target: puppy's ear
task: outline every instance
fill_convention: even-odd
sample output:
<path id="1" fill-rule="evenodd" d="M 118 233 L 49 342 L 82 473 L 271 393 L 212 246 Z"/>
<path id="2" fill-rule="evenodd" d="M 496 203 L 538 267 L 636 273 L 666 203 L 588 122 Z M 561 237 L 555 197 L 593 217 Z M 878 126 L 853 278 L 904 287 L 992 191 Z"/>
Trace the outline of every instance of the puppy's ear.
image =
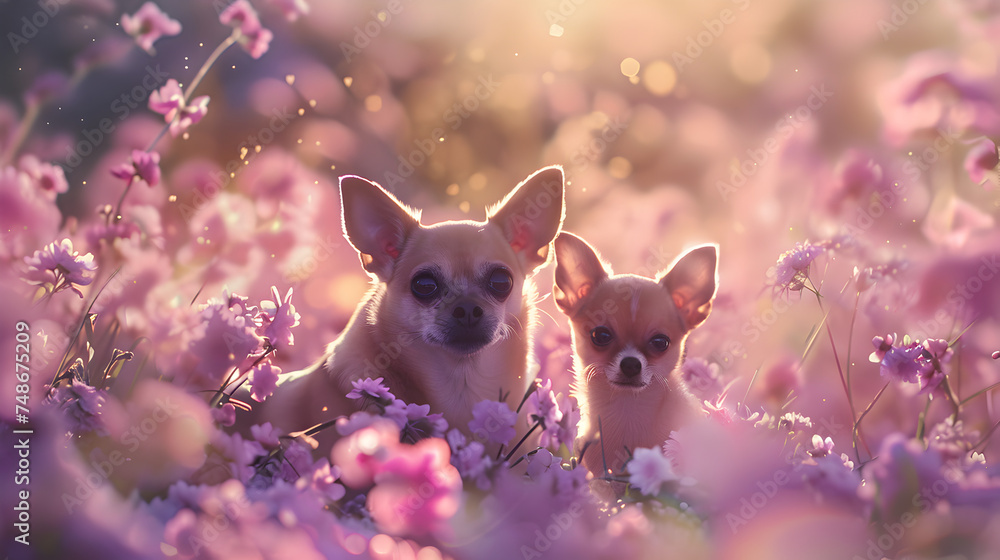
<path id="1" fill-rule="evenodd" d="M 391 275 L 393 266 L 400 254 L 410 233 L 419 227 L 419 212 L 408 209 L 391 194 L 375 183 L 358 176 L 342 176 L 340 180 L 343 228 L 346 238 L 358 252 L 365 270 L 383 281 L 387 281 Z"/>
<path id="2" fill-rule="evenodd" d="M 591 291 L 608 278 L 608 272 L 593 248 L 583 239 L 573 234 L 564 231 L 559 234 L 554 243 L 556 259 L 555 281 L 553 287 L 553 294 L 556 304 L 562 312 L 572 317 L 579 308 L 581 303 Z"/>
<path id="3" fill-rule="evenodd" d="M 525 272 L 530 273 L 547 262 L 549 251 L 549 246 L 561 227 L 564 215 L 564 177 L 562 167 L 552 166 L 538 170 L 521 183 L 501 202 L 487 212 L 489 222 L 500 226 L 506 238 L 517 255 Z"/>
<path id="4" fill-rule="evenodd" d="M 689 331 L 702 324 L 710 314 L 718 283 L 717 263 L 718 259 L 718 246 L 713 244 L 693 248 L 679 257 L 659 280 L 660 284 L 668 290 L 684 321 L 686 327 Z"/>

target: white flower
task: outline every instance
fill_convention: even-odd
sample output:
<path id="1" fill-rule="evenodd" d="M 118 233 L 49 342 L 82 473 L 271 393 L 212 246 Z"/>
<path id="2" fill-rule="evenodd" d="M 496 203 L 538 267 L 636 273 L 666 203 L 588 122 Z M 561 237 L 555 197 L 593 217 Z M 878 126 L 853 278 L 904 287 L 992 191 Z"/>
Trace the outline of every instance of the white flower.
<path id="1" fill-rule="evenodd" d="M 661 485 L 667 482 L 677 480 L 677 476 L 673 469 L 669 460 L 657 449 L 638 448 L 634 452 L 633 457 L 627 466 L 630 476 L 629 483 L 638 488 L 642 494 L 653 496 L 659 493 Z"/>

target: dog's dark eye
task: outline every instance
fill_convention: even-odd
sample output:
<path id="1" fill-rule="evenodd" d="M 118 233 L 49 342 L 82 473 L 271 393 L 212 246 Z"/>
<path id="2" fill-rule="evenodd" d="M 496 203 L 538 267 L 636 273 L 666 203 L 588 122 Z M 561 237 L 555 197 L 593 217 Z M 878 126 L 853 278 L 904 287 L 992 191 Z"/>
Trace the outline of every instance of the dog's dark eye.
<path id="1" fill-rule="evenodd" d="M 428 299 L 434 296 L 438 291 L 438 281 L 430 274 L 424 273 L 416 276 L 411 280 L 411 291 L 418 299 Z"/>
<path id="2" fill-rule="evenodd" d="M 606 327 L 602 326 L 598 326 L 591 331 L 591 341 L 597 346 L 606 346 L 612 341 L 614 337 L 612 332 Z"/>
<path id="3" fill-rule="evenodd" d="M 513 287 L 513 278 L 508 270 L 501 268 L 496 268 L 491 274 L 488 280 L 488 286 L 497 298 L 503 298 L 510 294 Z"/>
<path id="4" fill-rule="evenodd" d="M 655 335 L 650 339 L 649 344 L 652 349 L 657 352 L 664 352 L 669 348 L 670 339 L 665 335 L 659 334 Z"/>

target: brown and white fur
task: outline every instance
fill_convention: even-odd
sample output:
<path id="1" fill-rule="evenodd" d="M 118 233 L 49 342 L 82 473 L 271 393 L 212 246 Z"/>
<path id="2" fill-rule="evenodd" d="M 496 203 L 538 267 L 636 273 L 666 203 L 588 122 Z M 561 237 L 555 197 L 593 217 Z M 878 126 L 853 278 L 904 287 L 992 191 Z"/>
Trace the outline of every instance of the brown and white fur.
<path id="1" fill-rule="evenodd" d="M 276 392 L 255 411 L 249 422 L 268 421 L 286 431 L 302 430 L 357 410 L 357 402 L 345 398 L 355 380 L 380 377 L 397 398 L 413 404 L 429 404 L 432 413 L 443 413 L 450 426 L 466 430 L 474 403 L 508 393 L 514 407 L 530 383 L 526 373 L 532 356 L 531 331 L 535 318 L 536 289 L 529 277 L 548 260 L 550 244 L 560 229 L 564 213 L 564 179 L 561 167 L 547 167 L 529 176 L 487 213 L 487 221 L 450 221 L 429 225 L 421 225 L 419 212 L 408 208 L 374 182 L 355 176 L 343 176 L 340 181 L 344 232 L 374 284 L 339 337 L 330 344 L 325 355 L 314 367 L 282 377 Z M 321 446 L 328 447 L 333 434 L 320 434 Z"/>
<path id="2" fill-rule="evenodd" d="M 572 329 L 575 369 L 574 393 L 581 407 L 580 444 L 591 442 L 581 461 L 595 477 L 621 473 L 629 452 L 640 447 L 660 447 L 673 430 L 698 414 L 699 406 L 684 385 L 677 370 L 683 358 L 685 341 L 689 333 L 704 322 L 710 313 L 718 282 L 717 273 L 718 246 L 712 245 L 699 246 L 686 252 L 655 279 L 629 274 L 615 275 L 585 240 L 564 231 L 555 240 L 556 268 L 553 292 L 556 304 L 569 318 Z"/>

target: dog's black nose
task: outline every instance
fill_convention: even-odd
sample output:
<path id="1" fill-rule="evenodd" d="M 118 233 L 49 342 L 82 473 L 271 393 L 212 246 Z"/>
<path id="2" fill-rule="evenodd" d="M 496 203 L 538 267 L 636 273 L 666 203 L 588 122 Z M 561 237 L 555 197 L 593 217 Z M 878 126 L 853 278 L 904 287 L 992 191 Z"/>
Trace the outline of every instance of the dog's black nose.
<path id="1" fill-rule="evenodd" d="M 623 358 L 620 364 L 620 368 L 623 374 L 627 377 L 634 377 L 640 374 L 641 370 L 641 363 L 637 358 L 630 356 Z"/>
<path id="2" fill-rule="evenodd" d="M 452 315 L 456 320 L 459 325 L 470 328 L 478 324 L 484 313 L 483 309 L 471 301 L 463 301 L 457 303 L 453 310 Z"/>

